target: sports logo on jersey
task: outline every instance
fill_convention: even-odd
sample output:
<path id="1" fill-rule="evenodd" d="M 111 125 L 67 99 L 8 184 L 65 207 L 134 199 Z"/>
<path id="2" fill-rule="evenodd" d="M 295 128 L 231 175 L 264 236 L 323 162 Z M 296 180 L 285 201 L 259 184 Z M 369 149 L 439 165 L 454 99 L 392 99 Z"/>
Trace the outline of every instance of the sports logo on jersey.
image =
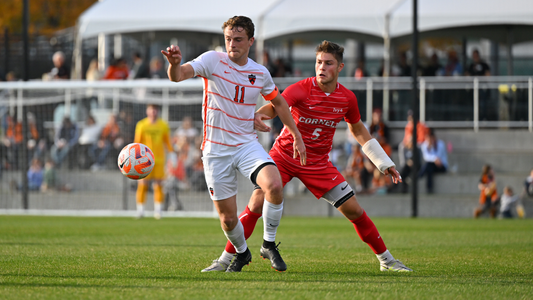
<path id="1" fill-rule="evenodd" d="M 213 195 L 214 197 L 214 191 L 212 187 L 211 188 L 210 186 L 209 191 L 212 197 Z"/>
<path id="2" fill-rule="evenodd" d="M 253 74 L 249 74 L 251 75 L 248 75 L 248 78 L 250 82 L 252 85 L 255 84 L 256 78 L 257 77 Z"/>

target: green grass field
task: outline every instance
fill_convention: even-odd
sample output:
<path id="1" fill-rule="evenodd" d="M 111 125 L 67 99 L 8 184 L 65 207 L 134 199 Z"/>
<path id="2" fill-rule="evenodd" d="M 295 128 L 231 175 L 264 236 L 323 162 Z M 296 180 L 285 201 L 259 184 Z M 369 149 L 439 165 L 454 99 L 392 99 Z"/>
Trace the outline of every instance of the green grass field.
<path id="1" fill-rule="evenodd" d="M 403 219 L 375 218 L 374 221 L 392 254 L 416 271 L 408 274 L 380 272 L 378 261 L 367 245 L 361 242 L 350 223 L 340 218 L 283 218 L 278 234 L 281 252 L 290 269 L 284 273 L 275 272 L 259 255 L 262 234 L 261 223 L 248 242 L 254 256 L 252 263 L 240 273 L 201 273 L 200 271 L 221 253 L 226 240 L 216 219 L 167 218 L 157 221 L 152 219 L 44 217 L 0 216 L 0 299 L 363 299 L 533 299 L 533 220 Z"/>

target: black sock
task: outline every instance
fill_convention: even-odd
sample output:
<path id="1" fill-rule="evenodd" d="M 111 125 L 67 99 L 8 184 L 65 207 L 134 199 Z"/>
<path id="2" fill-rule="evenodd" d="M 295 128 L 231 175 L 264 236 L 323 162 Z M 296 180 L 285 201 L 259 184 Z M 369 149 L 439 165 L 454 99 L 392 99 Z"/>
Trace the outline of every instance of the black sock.
<path id="1" fill-rule="evenodd" d="M 269 242 L 265 240 L 263 242 L 263 247 L 266 248 L 274 248 L 275 246 L 275 242 Z"/>

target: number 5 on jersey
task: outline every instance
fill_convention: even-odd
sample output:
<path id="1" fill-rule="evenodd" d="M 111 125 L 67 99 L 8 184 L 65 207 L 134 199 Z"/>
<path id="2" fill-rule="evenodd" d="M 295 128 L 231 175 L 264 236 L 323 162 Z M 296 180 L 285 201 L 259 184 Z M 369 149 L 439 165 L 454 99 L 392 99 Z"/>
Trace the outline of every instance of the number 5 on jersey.
<path id="1" fill-rule="evenodd" d="M 234 101 L 240 103 L 244 103 L 245 89 L 245 87 L 240 87 L 240 100 L 239 97 L 239 86 L 235 86 L 235 94 Z"/>

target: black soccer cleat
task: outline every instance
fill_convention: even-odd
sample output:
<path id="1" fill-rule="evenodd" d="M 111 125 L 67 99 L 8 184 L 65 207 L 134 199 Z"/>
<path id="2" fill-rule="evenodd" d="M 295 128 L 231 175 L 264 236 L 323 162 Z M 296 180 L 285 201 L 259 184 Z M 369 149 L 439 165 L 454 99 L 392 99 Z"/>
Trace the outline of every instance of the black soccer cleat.
<path id="1" fill-rule="evenodd" d="M 235 254 L 234 258 L 226 270 L 226 272 L 241 272 L 241 271 L 244 266 L 249 264 L 252 260 L 252 256 L 250 250 L 247 248 L 245 252 L 239 254 L 239 253 Z"/>
<path id="2" fill-rule="evenodd" d="M 278 247 L 280 243 L 279 242 L 276 246 L 274 242 L 264 242 L 260 250 L 260 253 L 264 260 L 268 258 L 271 262 L 271 267 L 278 271 L 282 272 L 287 270 L 287 266 L 280 255 Z"/>

